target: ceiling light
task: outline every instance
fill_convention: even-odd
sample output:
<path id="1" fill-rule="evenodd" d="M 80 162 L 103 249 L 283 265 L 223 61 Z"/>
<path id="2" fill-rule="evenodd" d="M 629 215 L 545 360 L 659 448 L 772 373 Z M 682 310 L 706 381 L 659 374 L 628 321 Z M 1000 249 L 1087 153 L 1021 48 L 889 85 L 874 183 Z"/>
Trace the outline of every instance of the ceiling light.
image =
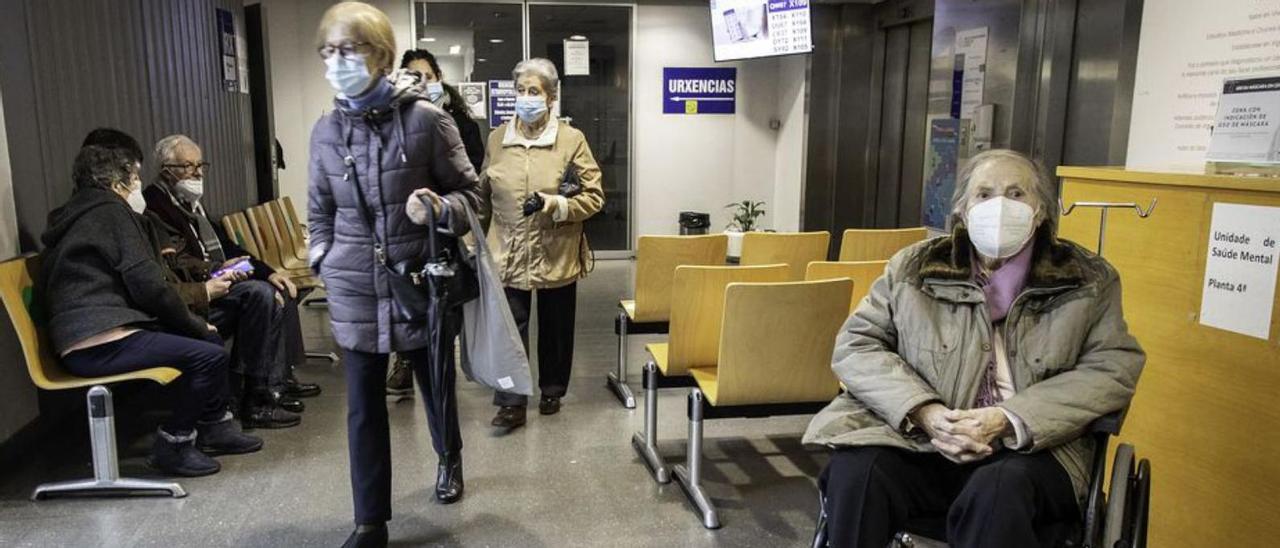
<path id="1" fill-rule="evenodd" d="M 448 50 L 450 55 L 457 55 L 461 54 L 462 50 L 462 45 L 451 45 Z"/>
<path id="2" fill-rule="evenodd" d="M 504 43 L 504 40 L 500 38 L 493 38 L 489 40 L 490 43 L 495 44 L 499 44 Z"/>
<path id="3" fill-rule="evenodd" d="M 418 40 L 421 42 L 426 42 L 430 43 L 436 41 L 436 38 L 432 37 L 425 37 Z"/>
<path id="4" fill-rule="evenodd" d="M 570 40 L 584 41 L 588 39 L 585 35 L 576 34 L 569 37 Z"/>

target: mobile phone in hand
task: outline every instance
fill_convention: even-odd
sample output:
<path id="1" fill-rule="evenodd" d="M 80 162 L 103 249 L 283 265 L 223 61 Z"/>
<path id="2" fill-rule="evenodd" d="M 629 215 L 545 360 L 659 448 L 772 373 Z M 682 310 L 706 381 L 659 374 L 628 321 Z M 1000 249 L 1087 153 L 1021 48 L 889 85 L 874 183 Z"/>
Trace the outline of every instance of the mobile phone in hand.
<path id="1" fill-rule="evenodd" d="M 225 268 L 214 271 L 211 275 L 212 278 L 218 278 L 231 271 L 237 271 L 245 273 L 247 275 L 251 275 L 254 270 L 252 263 L 247 259 L 241 259 Z"/>

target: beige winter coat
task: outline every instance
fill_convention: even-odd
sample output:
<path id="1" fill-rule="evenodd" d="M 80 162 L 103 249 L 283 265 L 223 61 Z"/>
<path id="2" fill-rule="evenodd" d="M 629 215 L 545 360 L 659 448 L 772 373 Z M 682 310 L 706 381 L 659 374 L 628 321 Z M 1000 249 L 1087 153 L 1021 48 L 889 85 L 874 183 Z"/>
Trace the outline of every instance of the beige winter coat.
<path id="1" fill-rule="evenodd" d="M 488 237 L 503 284 L 508 287 L 524 290 L 558 288 L 574 282 L 585 275 L 583 265 L 589 252 L 583 231 L 583 223 L 602 209 L 604 202 L 600 170 L 582 132 L 553 118 L 537 140 L 525 141 L 510 121 L 495 129 L 489 135 L 485 165 L 481 179 L 481 191 L 488 194 L 491 214 Z M 554 197 L 565 172 L 569 168 L 576 170 L 583 187 L 582 194 L 559 202 L 557 211 L 549 213 L 540 212 L 528 217 L 523 216 L 523 203 L 533 191 Z"/>
<path id="2" fill-rule="evenodd" d="M 975 400 L 981 371 L 993 345 L 984 292 L 971 281 L 971 245 L 963 228 L 953 235 L 924 241 L 896 254 L 837 337 L 833 369 L 847 389 L 813 419 L 805 435 L 805 443 L 829 446 L 890 446 L 918 452 L 934 451 L 925 435 L 903 432 L 908 413 L 926 402 L 937 401 L 951 408 L 970 408 Z M 1015 300 L 1002 326 L 1016 395 L 1000 404 L 1023 420 L 1033 441 L 1030 452 L 1050 451 L 1069 473 L 1078 498 L 1085 494 L 1093 445 L 1091 437 L 1081 435 L 1092 420 L 1129 404 L 1146 357 L 1129 332 L 1122 312 L 1120 279 L 1108 262 L 1067 241 L 1057 241 L 1047 229 L 1038 232 L 1027 286 Z"/>

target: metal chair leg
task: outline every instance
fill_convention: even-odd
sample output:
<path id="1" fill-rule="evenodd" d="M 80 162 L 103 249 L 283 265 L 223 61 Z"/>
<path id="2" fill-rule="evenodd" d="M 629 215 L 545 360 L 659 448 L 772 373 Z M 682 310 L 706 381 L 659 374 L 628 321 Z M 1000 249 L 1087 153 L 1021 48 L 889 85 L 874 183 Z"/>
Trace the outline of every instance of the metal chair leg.
<path id="1" fill-rule="evenodd" d="M 694 388 L 689 396 L 689 424 L 687 466 L 677 465 L 673 468 L 675 479 L 685 493 L 688 499 L 698 512 L 706 529 L 718 529 L 720 525 L 716 509 L 701 484 L 702 466 L 703 418 L 703 405 L 704 395 L 700 389 Z"/>
<path id="2" fill-rule="evenodd" d="M 185 497 L 188 493 L 177 483 L 119 477 L 114 424 L 113 403 L 111 393 L 105 386 L 97 385 L 89 390 L 87 396 L 94 478 L 43 484 L 36 487 L 31 498 L 36 501 L 53 495 L 73 493 L 96 494 L 156 494 L 164 492 L 175 498 Z"/>
<path id="3" fill-rule="evenodd" d="M 650 471 L 656 482 L 663 484 L 669 483 L 671 479 L 669 470 L 664 460 L 658 453 L 656 443 L 657 401 L 657 365 L 652 361 L 648 361 L 644 369 L 645 409 L 644 420 L 644 430 L 633 435 L 632 442 L 633 447 Z"/>
<path id="4" fill-rule="evenodd" d="M 627 343 L 627 318 L 625 310 L 619 308 L 619 314 L 618 359 L 616 372 L 610 372 L 607 377 L 607 387 L 611 390 L 626 409 L 634 409 L 636 404 L 634 396 L 630 388 L 626 383 Z"/>

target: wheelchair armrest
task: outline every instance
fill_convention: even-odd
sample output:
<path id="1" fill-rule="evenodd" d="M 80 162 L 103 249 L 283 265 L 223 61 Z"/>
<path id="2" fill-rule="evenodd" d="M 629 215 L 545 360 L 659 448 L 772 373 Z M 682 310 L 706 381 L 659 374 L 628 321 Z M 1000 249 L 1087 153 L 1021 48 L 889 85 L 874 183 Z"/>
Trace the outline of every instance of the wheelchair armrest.
<path id="1" fill-rule="evenodd" d="M 1105 434 L 1114 436 L 1119 434 L 1128 410 L 1127 405 L 1125 408 L 1108 414 L 1098 418 L 1089 425 L 1088 432 L 1092 434 Z"/>

